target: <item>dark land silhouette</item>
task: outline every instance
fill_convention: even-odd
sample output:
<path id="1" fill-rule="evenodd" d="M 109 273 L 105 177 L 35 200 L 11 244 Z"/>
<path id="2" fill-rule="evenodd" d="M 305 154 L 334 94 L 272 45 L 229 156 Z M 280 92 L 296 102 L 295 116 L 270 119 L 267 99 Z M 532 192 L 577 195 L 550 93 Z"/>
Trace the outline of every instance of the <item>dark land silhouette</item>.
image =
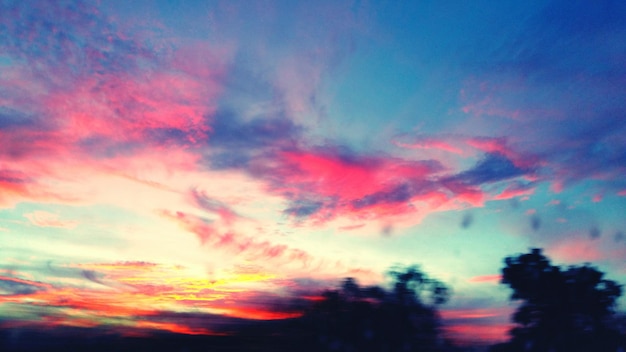
<path id="1" fill-rule="evenodd" d="M 21 327 L 0 329 L 0 351 L 134 351 L 176 351 L 185 352 L 208 351 L 265 351 L 414 352 L 476 351 L 469 347 L 460 347 L 443 337 L 438 307 L 449 299 L 452 290 L 441 282 L 428 276 L 415 266 L 392 269 L 389 273 L 391 283 L 386 286 L 363 286 L 351 278 L 345 278 L 338 287 L 321 292 L 307 292 L 293 299 L 290 306 L 302 313 L 302 317 L 280 320 L 258 321 L 218 316 L 212 318 L 222 321 L 224 328 L 215 330 L 216 336 L 194 335 L 147 331 L 144 337 L 131 337 L 121 334 L 119 329 L 61 327 L 46 329 Z M 528 253 L 505 258 L 501 283 L 513 289 L 511 300 L 520 304 L 512 319 L 516 326 L 510 331 L 510 340 L 490 347 L 490 352 L 576 352 L 581 351 L 626 352 L 625 325 L 615 315 L 616 300 L 622 293 L 622 287 L 613 281 L 604 279 L 604 273 L 588 264 L 563 268 L 552 265 L 539 249 L 533 249 Z"/>
<path id="2" fill-rule="evenodd" d="M 313 333 L 315 339 L 314 344 L 322 351 L 440 351 L 445 343 L 440 336 L 440 322 L 435 306 L 444 303 L 449 298 L 449 288 L 437 280 L 430 278 L 416 267 L 390 271 L 393 282 L 391 289 L 387 290 L 378 286 L 361 287 L 354 279 L 345 279 L 340 289 L 325 292 L 322 299 L 307 312 L 303 319 Z"/>
<path id="3" fill-rule="evenodd" d="M 624 335 L 617 328 L 618 322 L 614 316 L 616 301 L 622 293 L 622 287 L 613 281 L 604 279 L 604 273 L 589 264 L 569 267 L 565 269 L 551 264 L 549 258 L 543 255 L 541 249 L 532 249 L 529 253 L 505 258 L 505 266 L 502 270 L 502 283 L 509 286 L 513 291 L 511 300 L 522 302 L 511 319 L 517 325 L 510 331 L 511 341 L 491 347 L 491 352 L 516 351 L 548 352 L 605 351 L 617 352 L 626 350 Z"/>

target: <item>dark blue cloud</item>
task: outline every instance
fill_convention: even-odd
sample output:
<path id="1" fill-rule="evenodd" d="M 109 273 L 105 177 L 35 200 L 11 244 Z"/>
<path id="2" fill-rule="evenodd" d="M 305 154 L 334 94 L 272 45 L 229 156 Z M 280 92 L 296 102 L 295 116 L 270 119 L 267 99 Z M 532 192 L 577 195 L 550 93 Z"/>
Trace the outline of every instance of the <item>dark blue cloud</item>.
<path id="1" fill-rule="evenodd" d="M 91 136 L 78 141 L 77 145 L 81 150 L 88 151 L 91 156 L 97 158 L 111 158 L 123 155 L 128 155 L 141 148 L 144 144 L 137 142 L 122 141 L 112 140 L 109 138 L 101 136 Z"/>
<path id="2" fill-rule="evenodd" d="M 180 145 L 191 144 L 190 136 L 188 131 L 183 130 L 174 128 L 151 128 L 147 129 L 143 132 L 147 140 L 156 144 L 178 144 Z"/>
<path id="3" fill-rule="evenodd" d="M 95 271 L 91 270 L 81 270 L 81 275 L 88 280 L 93 282 L 96 283 L 104 285 L 102 281 L 102 277 L 103 279 L 104 275 Z"/>
<path id="4" fill-rule="evenodd" d="M 241 151 L 221 151 L 223 152 L 218 152 L 212 155 L 209 160 L 208 163 L 212 169 L 220 170 L 227 169 L 246 169 L 252 156 L 248 153 Z"/>
<path id="5" fill-rule="evenodd" d="M 589 231 L 589 235 L 590 239 L 597 239 L 600 237 L 602 233 L 599 227 L 595 226 L 593 226 Z"/>
<path id="6" fill-rule="evenodd" d="M 396 186 L 388 190 L 377 192 L 359 199 L 352 201 L 352 205 L 357 209 L 364 208 L 380 204 L 386 204 L 403 203 L 409 201 L 415 193 L 409 184 L 404 183 Z"/>
<path id="7" fill-rule="evenodd" d="M 0 277 L 0 289 L 1 295 L 17 295 L 32 294 L 45 289 L 41 286 L 33 282 L 32 284 L 24 280 L 15 279 L 9 278 L 4 278 Z"/>
<path id="8" fill-rule="evenodd" d="M 324 202 L 305 199 L 301 200 L 291 201 L 289 207 L 283 211 L 285 212 L 283 213 L 294 216 L 298 218 L 305 218 L 313 215 L 317 213 L 324 206 Z"/>
<path id="9" fill-rule="evenodd" d="M 469 185 L 478 185 L 505 180 L 523 175 L 529 171 L 525 170 L 519 168 L 510 160 L 505 156 L 499 153 L 487 153 L 484 158 L 477 163 L 474 167 L 451 178 L 452 180 L 459 181 Z"/>
<path id="10" fill-rule="evenodd" d="M 211 127 L 207 143 L 213 152 L 208 159 L 209 167 L 216 169 L 240 168 L 256 174 L 251 161 L 265 159 L 270 159 L 275 152 L 296 148 L 302 129 L 292 121 L 284 117 L 257 117 L 251 120 L 243 121 L 237 114 L 230 112 L 219 112 L 212 118 Z"/>
<path id="11" fill-rule="evenodd" d="M 87 151 L 92 157 L 101 158 L 110 158 L 122 155 L 128 155 L 144 148 L 148 145 L 153 146 L 183 146 L 189 148 L 196 148 L 203 145 L 203 141 L 198 141 L 190 136 L 190 132 L 179 129 L 173 128 L 149 128 L 142 131 L 142 139 L 132 139 L 124 140 L 123 136 L 118 139 L 112 139 L 108 136 L 94 135 L 84 138 L 77 142 L 77 146 L 82 150 Z"/>
<path id="12" fill-rule="evenodd" d="M 234 114 L 222 112 L 215 115 L 211 124 L 211 131 L 208 142 L 209 146 L 232 149 L 261 149 L 279 146 L 289 146 L 295 144 L 295 139 L 301 130 L 290 120 L 283 117 L 260 117 L 247 121 L 243 121 Z"/>
<path id="13" fill-rule="evenodd" d="M 541 219 L 537 214 L 533 214 L 530 219 L 530 221 L 531 227 L 533 231 L 538 231 L 541 227 Z"/>
<path id="14" fill-rule="evenodd" d="M 473 223 L 474 219 L 472 213 L 466 213 L 465 215 L 464 213 L 461 223 L 461 228 L 466 229 L 470 227 Z"/>
<path id="15" fill-rule="evenodd" d="M 32 116 L 24 113 L 4 106 L 0 106 L 0 130 L 8 130 L 16 128 L 27 127 L 34 127 L 36 120 Z"/>

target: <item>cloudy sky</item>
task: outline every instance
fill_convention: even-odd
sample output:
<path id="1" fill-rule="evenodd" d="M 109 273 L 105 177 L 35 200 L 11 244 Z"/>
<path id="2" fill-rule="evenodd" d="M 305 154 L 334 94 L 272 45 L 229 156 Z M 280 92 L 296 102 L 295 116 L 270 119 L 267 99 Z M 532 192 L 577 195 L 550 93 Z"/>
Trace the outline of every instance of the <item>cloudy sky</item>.
<path id="1" fill-rule="evenodd" d="M 221 316 L 272 320 L 298 314 L 279 302 L 332 285 L 348 275 L 368 284 L 384 283 L 384 272 L 393 264 L 420 264 L 424 271 L 452 286 L 454 294 L 442 311 L 448 334 L 459 339 L 503 340 L 514 305 L 508 301 L 510 290 L 497 284 L 503 258 L 539 246 L 557 264 L 594 263 L 612 279 L 626 283 L 626 4 L 621 1 L 406 1 L 140 1 L 110 0 L 99 2 L 1 0 L 0 15 L 0 321 L 3 327 L 42 326 L 117 327 L 208 334 Z"/>

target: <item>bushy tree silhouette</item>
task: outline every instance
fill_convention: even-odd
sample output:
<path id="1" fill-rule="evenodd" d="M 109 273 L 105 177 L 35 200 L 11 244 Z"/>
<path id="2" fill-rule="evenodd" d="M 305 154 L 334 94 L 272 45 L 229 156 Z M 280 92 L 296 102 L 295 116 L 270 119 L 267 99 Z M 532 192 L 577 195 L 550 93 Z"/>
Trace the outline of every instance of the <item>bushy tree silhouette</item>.
<path id="1" fill-rule="evenodd" d="M 362 287 L 352 278 L 345 279 L 339 289 L 324 292 L 320 301 L 306 314 L 306 318 L 311 325 L 315 338 L 314 343 L 323 351 L 437 351 L 441 342 L 439 338 L 439 319 L 434 305 L 445 303 L 449 296 L 449 289 L 442 283 L 429 277 L 413 265 L 412 267 L 392 270 L 389 274 L 393 281 L 390 289 L 373 286 Z"/>
<path id="2" fill-rule="evenodd" d="M 493 347 L 491 351 L 544 351 L 548 352 L 601 351 L 617 351 L 623 343 L 620 339 L 619 332 L 611 328 L 616 300 L 622 293 L 621 286 L 613 281 L 604 279 L 604 273 L 589 264 L 569 267 L 565 269 L 552 265 L 547 257 L 543 255 L 541 249 L 533 249 L 528 253 L 504 259 L 505 266 L 502 270 L 502 283 L 508 285 L 513 291 L 510 299 L 522 302 L 512 318 L 516 326 L 510 331 L 512 338 L 510 342 Z"/>

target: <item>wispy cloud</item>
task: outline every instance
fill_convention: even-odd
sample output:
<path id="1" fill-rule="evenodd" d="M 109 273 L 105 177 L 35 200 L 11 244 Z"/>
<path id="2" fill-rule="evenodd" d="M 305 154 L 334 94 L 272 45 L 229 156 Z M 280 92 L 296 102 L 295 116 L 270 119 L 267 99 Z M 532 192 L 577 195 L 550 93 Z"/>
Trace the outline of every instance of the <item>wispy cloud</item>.
<path id="1" fill-rule="evenodd" d="M 34 212 L 23 214 L 33 225 L 41 227 L 49 227 L 66 228 L 70 229 L 76 227 L 78 223 L 76 221 L 59 219 L 59 216 L 56 214 L 44 211 L 39 210 Z"/>
<path id="2" fill-rule="evenodd" d="M 239 234 L 229 227 L 228 219 L 228 216 L 222 218 L 215 221 L 199 217 L 181 212 L 171 213 L 164 211 L 162 215 L 177 222 L 186 229 L 196 235 L 204 247 L 215 249 L 220 249 L 235 255 L 241 255 L 251 261 L 267 261 L 267 260 L 285 265 L 291 262 L 296 262 L 306 266 L 312 259 L 309 254 L 302 250 L 294 248 L 290 248 L 283 244 L 273 244 L 268 241 L 257 241 L 254 237 L 245 235 Z"/>

